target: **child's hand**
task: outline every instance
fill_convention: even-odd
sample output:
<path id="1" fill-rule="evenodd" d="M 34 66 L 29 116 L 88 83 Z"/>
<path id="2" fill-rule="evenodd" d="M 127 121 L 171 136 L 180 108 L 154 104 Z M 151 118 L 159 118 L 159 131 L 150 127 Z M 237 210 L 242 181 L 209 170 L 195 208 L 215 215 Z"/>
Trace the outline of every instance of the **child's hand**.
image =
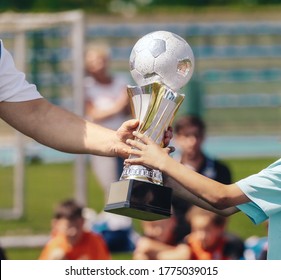
<path id="1" fill-rule="evenodd" d="M 137 157 L 129 158 L 125 160 L 125 164 L 139 164 L 148 166 L 148 167 L 161 170 L 162 163 L 164 162 L 170 151 L 170 147 L 162 148 L 158 145 L 150 138 L 138 132 L 133 132 L 133 135 L 137 138 L 134 140 L 129 139 L 125 142 L 133 147 L 125 152 Z"/>

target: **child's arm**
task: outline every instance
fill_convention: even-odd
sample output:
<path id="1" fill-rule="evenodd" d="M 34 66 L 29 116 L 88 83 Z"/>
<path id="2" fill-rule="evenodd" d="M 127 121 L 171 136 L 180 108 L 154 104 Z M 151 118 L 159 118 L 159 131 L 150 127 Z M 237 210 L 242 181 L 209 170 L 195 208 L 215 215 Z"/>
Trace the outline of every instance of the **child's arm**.
<path id="1" fill-rule="evenodd" d="M 227 216 L 229 216 L 236 213 L 241 210 L 236 207 L 231 207 L 220 210 L 214 207 L 206 201 L 195 195 L 189 191 L 171 177 L 164 174 L 163 175 L 164 185 L 173 189 L 173 195 L 180 198 L 185 200 L 204 209 L 214 212 L 220 215 Z"/>
<path id="2" fill-rule="evenodd" d="M 249 202 L 249 198 L 244 194 L 236 184 L 225 185 L 204 176 L 186 167 L 169 156 L 169 148 L 162 148 L 159 146 L 151 139 L 138 132 L 134 132 L 134 134 L 138 140 L 127 140 L 127 144 L 131 145 L 134 149 L 129 149 L 127 152 L 138 157 L 134 158 L 125 159 L 125 164 L 139 164 L 146 165 L 152 168 L 157 169 L 170 176 L 191 193 L 210 204 L 217 209 L 224 209 L 244 203 Z"/>

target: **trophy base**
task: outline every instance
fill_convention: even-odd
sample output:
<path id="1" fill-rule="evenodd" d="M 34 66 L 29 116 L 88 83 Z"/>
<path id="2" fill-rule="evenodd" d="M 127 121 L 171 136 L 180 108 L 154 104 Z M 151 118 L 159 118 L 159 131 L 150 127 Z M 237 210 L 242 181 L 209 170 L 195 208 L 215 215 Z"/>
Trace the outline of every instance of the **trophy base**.
<path id="1" fill-rule="evenodd" d="M 172 190 L 171 188 L 158 185 L 152 183 L 146 182 L 131 179 L 116 182 L 111 184 L 109 196 L 107 204 L 104 209 L 104 211 L 113 213 L 138 219 L 142 220 L 151 221 L 169 218 L 171 215 L 171 210 Z"/>

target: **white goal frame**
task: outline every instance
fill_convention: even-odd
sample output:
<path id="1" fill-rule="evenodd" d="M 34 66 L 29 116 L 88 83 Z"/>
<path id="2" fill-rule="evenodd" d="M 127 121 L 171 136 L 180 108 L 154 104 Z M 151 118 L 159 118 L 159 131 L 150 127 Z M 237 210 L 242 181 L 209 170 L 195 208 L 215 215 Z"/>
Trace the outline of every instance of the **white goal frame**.
<path id="1" fill-rule="evenodd" d="M 0 37 L 2 32 L 7 32 L 13 34 L 14 38 L 14 58 L 17 68 L 24 72 L 26 63 L 25 59 L 26 55 L 26 32 L 34 30 L 38 30 L 67 24 L 71 29 L 72 67 L 73 86 L 72 84 L 74 103 L 74 113 L 83 116 L 83 90 L 84 60 L 83 56 L 85 36 L 84 33 L 84 16 L 83 11 L 76 11 L 46 14 L 46 13 L 33 14 L 29 13 L 24 14 L 20 13 L 2 13 L 0 19 Z M 23 216 L 24 210 L 25 167 L 24 136 L 20 133 L 16 131 L 16 142 L 15 146 L 17 158 L 14 168 L 14 174 L 13 207 L 8 209 L 0 209 L 0 219 L 17 219 Z M 79 203 L 86 204 L 86 194 L 85 155 L 77 155 L 75 158 L 75 197 Z"/>

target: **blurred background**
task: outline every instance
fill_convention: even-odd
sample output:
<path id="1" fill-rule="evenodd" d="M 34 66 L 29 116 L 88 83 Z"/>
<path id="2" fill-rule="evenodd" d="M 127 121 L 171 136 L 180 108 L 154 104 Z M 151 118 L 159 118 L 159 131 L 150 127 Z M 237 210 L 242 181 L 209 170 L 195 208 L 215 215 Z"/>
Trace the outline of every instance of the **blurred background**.
<path id="1" fill-rule="evenodd" d="M 142 0 L 127 1 L 123 0 L 100 1 L 96 0 L 51 0 L 47 1 L 29 0 L 0 0 L 0 37 L 14 57 L 18 67 L 26 72 L 28 81 L 36 84 L 40 92 L 53 103 L 67 108 L 79 114 L 83 112 L 82 82 L 84 73 L 83 56 L 85 45 L 90 42 L 105 42 L 112 47 L 112 71 L 130 77 L 128 61 L 132 47 L 139 38 L 152 31 L 165 30 L 173 32 L 186 39 L 193 50 L 195 57 L 195 72 L 190 82 L 181 91 L 187 95 L 178 114 L 190 113 L 198 115 L 203 118 L 207 125 L 207 137 L 204 147 L 207 153 L 226 162 L 231 167 L 235 181 L 258 171 L 279 157 L 281 153 L 280 137 L 281 97 L 280 85 L 281 73 L 281 16 L 281 1 L 249 0 L 230 1 L 214 0 L 189 1 L 177 0 L 172 1 Z M 20 135 L 0 120 L 0 243 L 7 249 L 9 259 L 37 259 L 39 251 L 48 234 L 53 207 L 62 199 L 74 196 L 81 202 L 99 212 L 103 209 L 104 199 L 99 184 L 89 169 L 86 156 L 77 156 L 61 153 L 42 146 Z M 237 214 L 231 218 L 230 229 L 244 238 L 254 235 L 266 235 L 264 226 L 253 226 L 244 215 Z M 129 254 L 117 256 L 115 258 L 130 258 Z M 134 221 L 136 229 L 140 231 L 138 221 Z"/>

